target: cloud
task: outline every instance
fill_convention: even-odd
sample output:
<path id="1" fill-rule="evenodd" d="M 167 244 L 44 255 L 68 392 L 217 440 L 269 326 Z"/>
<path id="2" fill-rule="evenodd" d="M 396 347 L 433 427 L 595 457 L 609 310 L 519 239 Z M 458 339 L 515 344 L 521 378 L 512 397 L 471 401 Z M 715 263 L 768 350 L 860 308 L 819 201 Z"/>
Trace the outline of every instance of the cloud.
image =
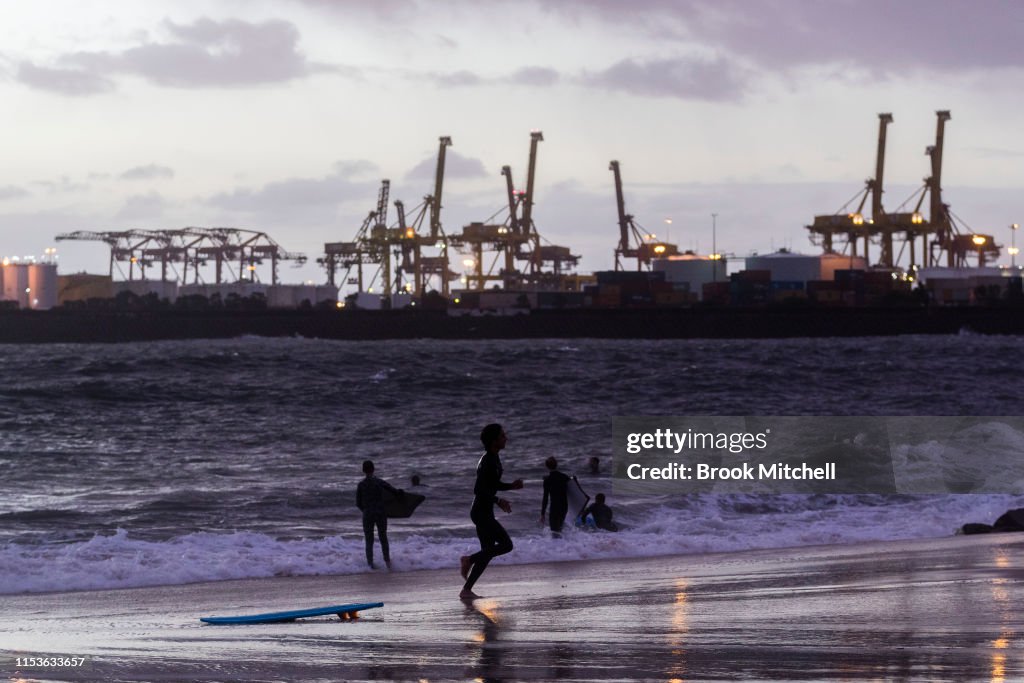
<path id="1" fill-rule="evenodd" d="M 938 6 L 933 0 L 833 0 L 825 3 L 818 0 L 638 0 L 625 3 L 608 0 L 565 0 L 556 3 L 534 0 L 543 11 L 577 22 L 590 21 L 643 33 L 656 44 L 699 45 L 744 59 L 766 68 L 785 69 L 826 64 L 847 64 L 881 74 L 896 74 L 908 69 L 964 71 L 1024 67 L 1024 54 L 1019 48 L 1020 25 L 1024 24 L 1024 4 L 1017 2 L 988 2 L 980 4 L 973 0 L 946 0 Z"/>
<path id="2" fill-rule="evenodd" d="M 743 71 L 733 64 L 722 59 L 666 59 L 643 62 L 627 58 L 602 71 L 587 73 L 578 78 L 582 84 L 639 95 L 715 101 L 735 101 L 741 99 L 746 79 Z"/>
<path id="3" fill-rule="evenodd" d="M 280 20 L 252 23 L 236 19 L 217 21 L 202 17 L 191 24 L 163 23 L 169 38 L 166 42 L 147 41 L 119 52 L 103 51 L 67 53 L 58 57 L 55 66 L 48 67 L 22 62 L 18 71 L 18 80 L 28 86 L 72 96 L 93 95 L 111 91 L 115 87 L 111 77 L 122 74 L 135 75 L 160 86 L 186 88 L 249 87 L 293 81 L 322 71 L 357 75 L 357 70 L 312 63 L 298 50 L 299 32 L 293 24 Z"/>
<path id="4" fill-rule="evenodd" d="M 31 184 L 42 188 L 51 194 L 69 192 L 79 192 L 91 189 L 89 185 L 72 181 L 67 175 L 59 177 L 61 178 L 57 181 L 41 180 L 32 182 Z"/>
<path id="5" fill-rule="evenodd" d="M 80 68 L 51 68 L 37 66 L 29 62 L 21 62 L 18 67 L 15 78 L 18 82 L 33 88 L 69 96 L 84 96 L 95 95 L 109 92 L 114 89 L 114 83 L 105 76 L 87 71 Z"/>
<path id="6" fill-rule="evenodd" d="M 29 196 L 31 194 L 22 188 L 12 185 L 8 185 L 6 186 L 0 186 L 0 201 L 6 200 L 17 199 Z"/>
<path id="7" fill-rule="evenodd" d="M 458 87 L 477 86 L 485 83 L 485 79 L 477 74 L 467 70 L 460 70 L 453 72 L 434 72 L 426 74 L 426 78 L 432 81 L 437 85 L 443 87 Z M 424 76 L 418 74 L 413 77 L 418 80 Z"/>
<path id="8" fill-rule="evenodd" d="M 370 161 L 349 161 L 336 164 L 333 173 L 320 178 L 292 178 L 269 183 L 260 188 L 237 188 L 230 192 L 217 194 L 205 200 L 207 204 L 230 211 L 243 212 L 273 212 L 278 214 L 313 208 L 331 208 L 346 201 L 359 199 L 369 203 L 375 195 L 377 183 L 367 180 L 360 180 L 356 177 L 375 167 Z"/>
<path id="9" fill-rule="evenodd" d="M 490 176 L 483 163 L 479 159 L 462 156 L 452 150 L 447 150 L 445 156 L 445 177 L 456 178 L 478 178 Z M 408 172 L 405 176 L 406 180 L 425 179 L 431 179 L 435 177 L 437 161 L 435 157 L 427 157 Z"/>
<path id="10" fill-rule="evenodd" d="M 554 69 L 543 67 L 523 67 L 512 74 L 507 79 L 510 83 L 522 85 L 539 86 L 551 86 L 557 84 L 561 77 L 559 73 Z"/>
<path id="11" fill-rule="evenodd" d="M 142 195 L 135 195 L 128 198 L 125 203 L 115 216 L 116 220 L 129 220 L 133 221 L 152 220 L 162 217 L 169 204 L 161 195 L 155 192 Z"/>
<path id="12" fill-rule="evenodd" d="M 119 175 L 119 178 L 126 180 L 142 180 L 169 179 L 174 177 L 174 170 L 168 167 L 155 164 L 149 164 L 147 165 L 134 167 L 125 171 Z"/>

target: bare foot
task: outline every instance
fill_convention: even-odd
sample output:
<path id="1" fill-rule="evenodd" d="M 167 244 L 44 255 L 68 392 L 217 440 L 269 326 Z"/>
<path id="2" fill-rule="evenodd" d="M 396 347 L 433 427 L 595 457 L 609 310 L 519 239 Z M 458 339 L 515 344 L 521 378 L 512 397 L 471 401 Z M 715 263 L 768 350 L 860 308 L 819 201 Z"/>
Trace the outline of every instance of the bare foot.
<path id="1" fill-rule="evenodd" d="M 463 600 L 470 600 L 477 599 L 481 597 L 470 590 L 464 589 L 460 593 L 459 597 Z"/>
<path id="2" fill-rule="evenodd" d="M 471 568 L 472 564 L 470 556 L 460 556 L 460 573 L 463 579 L 466 579 Z"/>

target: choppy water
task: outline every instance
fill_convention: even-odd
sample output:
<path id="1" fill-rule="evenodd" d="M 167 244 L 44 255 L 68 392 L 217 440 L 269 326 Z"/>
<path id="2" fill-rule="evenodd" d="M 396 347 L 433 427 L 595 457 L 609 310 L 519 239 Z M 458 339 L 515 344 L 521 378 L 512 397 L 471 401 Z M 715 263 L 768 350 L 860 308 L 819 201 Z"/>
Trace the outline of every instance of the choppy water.
<path id="1" fill-rule="evenodd" d="M 518 548 L 504 562 L 635 556 L 947 535 L 965 521 L 991 521 L 1007 508 L 1024 506 L 1024 495 L 916 496 L 681 496 L 609 499 L 625 529 L 619 534 L 571 532 L 555 541 L 538 525 L 544 458 L 555 454 L 591 494 L 612 489 L 608 474 L 585 474 L 587 458 L 598 454 L 609 471 L 612 415 L 1024 415 L 1020 338 L 965 335 L 950 337 L 705 341 L 434 341 L 355 342 L 255 338 L 105 345 L 0 346 L 0 593 L 167 584 L 230 578 L 366 571 L 354 492 L 363 459 L 376 460 L 379 476 L 408 489 L 411 474 L 420 473 L 427 501 L 411 520 L 392 520 L 390 533 L 397 571 L 451 566 L 477 543 L 467 517 L 481 426 L 492 421 L 504 422 L 511 439 L 503 457 L 508 479 L 524 477 L 528 488 L 510 495 L 516 512 L 505 520 Z M 1024 451 L 1024 438 L 1006 435 L 1008 447 Z"/>

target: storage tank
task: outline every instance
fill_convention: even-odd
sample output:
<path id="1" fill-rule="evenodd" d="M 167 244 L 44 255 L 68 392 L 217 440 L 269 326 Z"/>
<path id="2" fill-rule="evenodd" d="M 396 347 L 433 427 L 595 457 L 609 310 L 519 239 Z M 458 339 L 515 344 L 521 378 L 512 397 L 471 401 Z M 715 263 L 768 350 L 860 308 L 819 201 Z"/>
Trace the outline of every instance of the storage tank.
<path id="1" fill-rule="evenodd" d="M 35 263 L 27 266 L 27 286 L 26 301 L 29 308 L 36 310 L 47 310 L 57 305 L 58 297 L 57 270 L 56 264 L 50 263 Z"/>
<path id="2" fill-rule="evenodd" d="M 771 254 L 747 257 L 745 263 L 745 270 L 763 270 L 770 271 L 772 281 L 790 282 L 827 281 L 834 280 L 835 270 L 867 270 L 867 264 L 865 258 L 831 254 L 810 255 L 782 251 Z"/>
<path id="3" fill-rule="evenodd" d="M 722 259 L 713 259 L 690 252 L 652 261 L 652 267 L 655 272 L 665 272 L 665 281 L 673 284 L 675 289 L 691 292 L 699 299 L 702 297 L 703 285 L 707 283 L 728 281 L 726 260 Z"/>
<path id="4" fill-rule="evenodd" d="M 29 288 L 28 264 L 12 262 L 5 260 L 2 266 L 3 272 L 3 300 L 17 302 L 19 308 L 25 309 L 29 307 L 29 293 L 25 291 Z"/>

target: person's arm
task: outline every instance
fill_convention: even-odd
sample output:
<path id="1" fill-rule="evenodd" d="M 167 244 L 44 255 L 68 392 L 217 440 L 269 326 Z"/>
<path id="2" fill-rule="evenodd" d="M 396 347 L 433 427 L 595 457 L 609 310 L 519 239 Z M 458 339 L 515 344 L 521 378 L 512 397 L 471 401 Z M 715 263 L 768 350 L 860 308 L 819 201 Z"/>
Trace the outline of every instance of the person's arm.
<path id="1" fill-rule="evenodd" d="M 377 479 L 383 489 L 387 490 L 397 497 L 401 497 L 404 496 L 404 490 L 397 489 L 385 480 Z"/>
<path id="2" fill-rule="evenodd" d="M 357 487 L 356 494 L 356 502 L 357 508 L 362 512 L 364 508 L 363 501 L 363 487 L 361 482 Z"/>
<path id="3" fill-rule="evenodd" d="M 540 517 L 542 523 L 545 519 L 550 492 L 550 477 L 545 477 L 543 481 L 543 490 L 542 503 Z"/>

